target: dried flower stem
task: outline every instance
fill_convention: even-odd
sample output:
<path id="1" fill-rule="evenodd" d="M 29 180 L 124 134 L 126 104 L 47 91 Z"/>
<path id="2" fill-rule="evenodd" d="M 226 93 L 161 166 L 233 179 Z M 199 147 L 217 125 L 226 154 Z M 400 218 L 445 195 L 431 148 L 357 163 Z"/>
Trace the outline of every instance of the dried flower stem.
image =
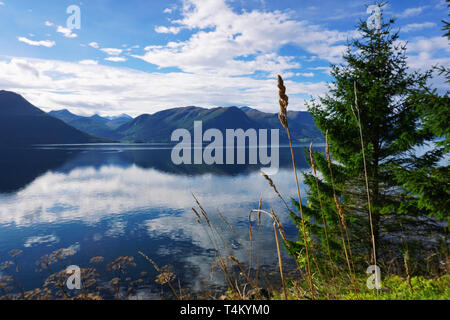
<path id="1" fill-rule="evenodd" d="M 360 111 L 358 102 L 357 89 L 357 85 L 355 81 L 354 84 L 355 106 L 357 113 L 356 113 L 352 106 L 353 113 L 358 123 L 360 134 L 361 146 L 363 158 L 364 170 L 366 186 L 368 205 L 369 217 L 371 236 L 372 243 L 373 259 L 374 264 L 377 265 L 376 244 L 374 235 L 373 220 L 372 215 L 371 204 L 369 184 L 366 161 L 364 144 L 362 128 L 360 115 Z"/>
<path id="2" fill-rule="evenodd" d="M 140 250 L 138 253 L 142 256 L 154 266 L 155 270 L 161 274 L 163 273 L 163 269 L 162 271 L 155 262 L 142 252 Z M 176 290 L 171 283 L 171 281 L 167 281 L 167 284 L 171 290 L 177 300 L 180 300 L 180 296 L 177 294 Z"/>
<path id="3" fill-rule="evenodd" d="M 347 248 L 347 244 L 345 238 L 343 228 L 345 231 L 346 236 L 347 234 L 347 241 L 350 248 L 350 244 L 345 217 L 342 207 L 338 198 L 336 194 L 336 191 L 334 183 L 334 178 L 333 174 L 331 157 L 329 149 L 329 142 L 328 129 L 326 132 L 326 150 L 325 148 L 330 174 L 330 179 L 332 187 L 334 199 L 340 223 L 339 224 L 339 228 L 341 236 L 341 239 L 350 277 L 354 283 L 356 290 L 355 276 L 354 276 L 350 262 L 349 251 Z M 353 258 L 352 260 L 352 266 L 353 264 Z M 351 254 L 351 248 L 350 251 Z"/>
<path id="4" fill-rule="evenodd" d="M 307 271 L 312 298 L 314 299 L 314 287 L 312 279 L 311 271 L 310 256 L 308 240 L 306 232 L 306 228 L 302 205 L 301 196 L 295 159 L 290 132 L 287 119 L 288 96 L 286 94 L 286 87 L 284 86 L 284 82 L 281 76 L 278 76 L 278 81 L 280 110 L 279 117 L 281 123 L 286 130 L 289 142 L 292 159 L 292 162 L 295 176 L 300 212 L 301 213 L 302 231 L 304 240 L 306 256 L 307 260 Z"/>
<path id="5" fill-rule="evenodd" d="M 315 160 L 314 162 L 313 148 L 313 144 L 311 141 L 309 152 L 310 150 L 310 159 L 314 177 L 315 177 L 317 192 L 318 197 L 321 211 L 322 214 L 322 218 L 326 240 L 328 255 L 330 262 L 331 271 L 334 278 L 334 270 L 333 266 L 334 266 L 331 256 L 331 251 L 329 243 L 328 232 L 327 223 L 324 210 L 320 192 L 317 174 Z"/>
<path id="6" fill-rule="evenodd" d="M 276 222 L 274 222 L 273 225 L 276 243 L 277 247 L 277 251 L 279 263 L 280 273 L 282 282 L 284 299 L 287 300 L 287 294 L 284 276 L 283 267 L 282 261 L 280 248 Z"/>

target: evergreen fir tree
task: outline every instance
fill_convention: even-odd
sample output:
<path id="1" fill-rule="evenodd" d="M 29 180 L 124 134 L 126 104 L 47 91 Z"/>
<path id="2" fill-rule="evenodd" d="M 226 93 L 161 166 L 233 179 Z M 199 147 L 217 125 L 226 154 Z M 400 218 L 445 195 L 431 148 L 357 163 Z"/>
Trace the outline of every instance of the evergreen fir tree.
<path id="1" fill-rule="evenodd" d="M 382 17 L 381 30 L 370 29 L 364 20 L 357 25 L 362 37 L 349 42 L 343 64 L 333 65 L 331 74 L 335 80 L 330 84 L 328 94 L 319 101 L 313 101 L 307 106 L 322 133 L 328 131 L 331 162 L 330 168 L 326 155 L 319 152 L 314 154 L 315 165 L 321 177 L 318 182 L 313 174 L 305 174 L 305 182 L 308 187 L 308 202 L 303 208 L 309 222 L 308 226 L 313 239 L 322 238 L 322 257 L 326 259 L 328 243 L 333 250 L 333 259 L 342 259 L 344 253 L 347 259 L 364 257 L 367 263 L 372 264 L 376 256 L 381 257 L 381 264 L 387 259 L 393 243 L 399 243 L 409 229 L 415 236 L 426 235 L 439 227 L 434 219 L 419 219 L 436 208 L 419 203 L 420 199 L 405 190 L 405 185 L 410 183 L 400 179 L 396 170 L 403 164 L 411 162 L 414 148 L 424 144 L 435 136 L 433 130 L 443 124 L 423 123 L 426 108 L 433 100 L 435 108 L 430 117 L 443 120 L 439 113 L 446 111 L 441 106 L 447 102 L 441 99 L 431 100 L 437 97 L 426 85 L 433 71 L 418 72 L 409 70 L 407 65 L 406 44 L 399 41 L 399 32 L 393 30 L 394 19 L 386 22 Z M 442 151 L 427 153 L 426 166 L 442 157 Z M 303 247 L 301 238 L 296 244 L 293 254 L 297 255 Z M 442 218 L 446 213 L 435 210 L 435 217 Z M 327 236 L 326 238 L 323 223 L 327 223 Z M 291 214 L 292 218 L 298 222 L 297 215 Z M 366 184 L 370 195 L 368 202 Z M 373 253 L 375 247 L 379 254 Z M 360 126 L 362 134 L 361 144 Z"/>

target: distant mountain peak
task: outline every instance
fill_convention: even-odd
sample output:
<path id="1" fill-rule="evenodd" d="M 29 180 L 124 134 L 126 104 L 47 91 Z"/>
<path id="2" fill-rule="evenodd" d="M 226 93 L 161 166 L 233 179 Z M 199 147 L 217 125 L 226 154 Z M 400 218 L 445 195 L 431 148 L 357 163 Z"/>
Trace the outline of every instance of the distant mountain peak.
<path id="1" fill-rule="evenodd" d="M 48 113 L 51 114 L 59 114 L 68 115 L 72 115 L 76 116 L 75 114 L 71 112 L 67 109 L 62 109 L 60 110 L 53 110 Z"/>
<path id="2" fill-rule="evenodd" d="M 104 118 L 107 118 L 109 120 L 126 119 L 131 120 L 134 118 L 129 115 L 125 113 L 122 113 L 122 114 L 115 116 L 108 116 Z"/>
<path id="3" fill-rule="evenodd" d="M 20 95 L 16 93 L 2 90 L 0 92 L 0 145 L 24 145 L 62 143 L 66 144 L 75 143 L 107 142 L 106 140 L 94 137 L 78 130 L 58 119 L 46 113 L 33 105 Z"/>
<path id="4" fill-rule="evenodd" d="M 4 90 L 0 90 L 0 95 L 7 95 L 20 97 L 24 98 L 19 94 L 11 91 Z"/>
<path id="5" fill-rule="evenodd" d="M 89 117 L 89 118 L 97 120 L 104 122 L 110 121 L 109 120 L 109 119 L 105 117 L 103 117 L 97 114 L 95 114 Z"/>
<path id="6" fill-rule="evenodd" d="M 244 112 L 262 112 L 258 110 L 247 106 L 244 106 L 239 108 Z"/>
<path id="7" fill-rule="evenodd" d="M 29 102 L 21 95 L 11 91 L 1 90 L 0 93 L 0 115 L 9 116 L 29 116 L 27 115 L 33 116 L 46 114 L 42 110 L 38 109 Z"/>
<path id="8" fill-rule="evenodd" d="M 0 99 L 1 97 L 2 101 L 5 101 L 5 99 L 16 99 L 16 101 L 22 100 L 20 101 L 24 102 L 29 103 L 23 96 L 17 93 L 11 91 L 1 90 L 0 91 Z"/>

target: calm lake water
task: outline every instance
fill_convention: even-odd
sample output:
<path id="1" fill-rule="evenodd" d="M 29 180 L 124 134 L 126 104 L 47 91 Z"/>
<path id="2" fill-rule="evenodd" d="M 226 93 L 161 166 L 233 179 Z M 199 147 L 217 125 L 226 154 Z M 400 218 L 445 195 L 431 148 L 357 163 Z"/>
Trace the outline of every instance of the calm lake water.
<path id="1" fill-rule="evenodd" d="M 48 272 L 36 272 L 36 262 L 42 256 L 60 248 L 72 248 L 71 263 L 83 267 L 90 266 L 89 259 L 95 256 L 104 256 L 104 262 L 97 267 L 104 280 L 112 279 L 105 267 L 107 263 L 120 256 L 134 256 L 137 266 L 129 271 L 129 277 L 145 279 L 137 295 L 142 298 L 158 297 L 161 289 L 155 282 L 156 271 L 137 251 L 142 251 L 160 266 L 171 264 L 183 287 L 195 291 L 224 284 L 219 269 L 211 276 L 211 268 L 217 256 L 213 241 L 204 226 L 197 223 L 192 208 L 196 206 L 193 194 L 197 197 L 235 256 L 243 263 L 250 263 L 248 251 L 250 247 L 248 217 L 250 210 L 257 209 L 259 198 L 263 198 L 263 209 L 275 208 L 291 239 L 295 239 L 297 232 L 281 202 L 260 173 L 258 166 L 176 166 L 170 161 L 171 145 L 77 145 L 73 146 L 43 146 L 27 149 L 1 150 L 0 165 L 0 262 L 10 259 L 8 253 L 12 248 L 24 251 L 19 257 L 21 278 L 26 290 L 42 286 Z M 254 235 L 253 264 L 258 253 L 260 265 L 276 269 L 277 261 L 272 223 L 268 218 L 263 218 L 261 230 Z M 295 182 L 291 167 L 289 148 L 280 148 L 281 168 L 272 178 L 280 193 L 288 200 L 296 195 Z M 308 146 L 297 146 L 297 168 L 306 168 L 303 151 Z M 221 221 L 219 211 L 234 229 L 234 233 Z M 146 276 L 139 276 L 142 271 L 149 272 Z M 256 218 L 253 226 L 256 231 Z"/>

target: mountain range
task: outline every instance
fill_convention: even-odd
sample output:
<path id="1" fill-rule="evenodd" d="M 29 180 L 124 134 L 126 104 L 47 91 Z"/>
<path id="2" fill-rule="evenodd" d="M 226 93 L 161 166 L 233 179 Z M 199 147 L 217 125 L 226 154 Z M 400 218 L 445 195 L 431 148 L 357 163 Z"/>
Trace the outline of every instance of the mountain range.
<path id="1" fill-rule="evenodd" d="M 94 115 L 89 117 L 80 116 L 72 113 L 66 109 L 62 110 L 49 112 L 49 115 L 59 119 L 72 126 L 82 131 L 95 136 L 113 140 L 120 140 L 121 138 L 120 134 L 116 131 L 119 127 L 133 119 L 131 116 L 124 114 L 119 116 L 113 117 L 102 117 L 98 115 Z"/>
<path id="2" fill-rule="evenodd" d="M 12 92 L 1 90 L 0 93 L 0 145 L 13 146 L 17 146 L 37 144 L 65 144 L 88 143 L 98 143 L 111 141 L 105 139 L 93 136 L 79 130 L 67 124 L 63 121 L 53 117 L 31 104 L 21 96 Z"/>
<path id="3" fill-rule="evenodd" d="M 191 106 L 192 107 L 177 108 L 165 110 L 154 114 L 144 114 L 121 126 L 116 131 L 121 136 L 121 140 L 131 142 L 169 142 L 172 131 L 178 128 L 183 128 L 193 132 L 194 121 L 203 121 L 203 131 L 214 127 L 224 133 L 226 129 L 236 129 L 240 128 L 244 130 L 251 129 L 280 129 L 280 142 L 287 142 L 287 135 L 278 118 L 278 114 L 266 113 L 247 107 L 240 108 L 236 107 L 221 107 L 208 109 Z M 323 141 L 321 133 L 315 126 L 312 116 L 307 112 L 289 112 L 288 119 L 290 123 L 291 133 L 294 140 L 298 142 L 307 141 Z"/>
<path id="4" fill-rule="evenodd" d="M 279 122 L 277 114 L 267 113 L 247 107 L 220 107 L 209 109 L 192 106 L 168 109 L 152 114 L 144 114 L 134 118 L 124 114 L 113 117 L 104 117 L 99 115 L 87 116 L 76 115 L 65 109 L 47 113 L 32 105 L 21 96 L 15 93 L 6 91 L 0 91 L 0 145 L 98 143 L 103 142 L 146 143 L 163 143 L 170 142 L 172 132 L 177 129 L 183 128 L 193 132 L 194 121 L 203 121 L 203 131 L 212 128 L 218 129 L 224 133 L 226 129 L 280 129 L 280 143 L 287 142 L 286 132 Z M 307 112 L 289 111 L 288 116 L 292 138 L 296 142 L 323 141 L 323 136 L 314 123 L 312 116 Z"/>

